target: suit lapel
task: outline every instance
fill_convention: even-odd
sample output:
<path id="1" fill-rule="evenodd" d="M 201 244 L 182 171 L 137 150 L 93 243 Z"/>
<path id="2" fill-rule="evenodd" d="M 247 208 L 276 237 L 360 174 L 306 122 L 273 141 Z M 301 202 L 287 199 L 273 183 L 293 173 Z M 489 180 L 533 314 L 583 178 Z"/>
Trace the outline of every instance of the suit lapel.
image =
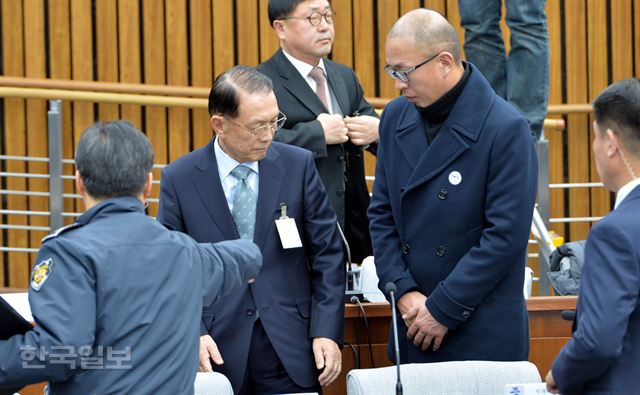
<path id="1" fill-rule="evenodd" d="M 224 192 L 221 184 L 213 145 L 214 139 L 207 146 L 200 159 L 195 165 L 198 171 L 194 173 L 193 182 L 195 188 L 213 221 L 213 225 L 217 227 L 225 239 L 238 239 L 239 235 L 228 206 Z"/>
<path id="2" fill-rule="evenodd" d="M 315 92 L 310 87 L 306 81 L 295 68 L 280 49 L 277 54 L 275 59 L 277 61 L 283 88 L 290 92 L 294 98 L 295 98 L 317 116 L 318 115 L 327 111 Z"/>
<path id="3" fill-rule="evenodd" d="M 344 116 L 352 115 L 346 112 L 350 110 L 349 102 L 349 96 L 347 88 L 345 83 L 342 77 L 339 72 L 335 69 L 335 65 L 331 62 L 325 59 L 323 62 L 325 67 L 327 71 L 327 76 L 329 84 L 334 94 L 342 112 Z"/>
<path id="4" fill-rule="evenodd" d="M 259 163 L 259 189 L 255 231 L 254 236 L 254 242 L 261 248 L 264 246 L 265 240 L 274 222 L 274 214 L 279 208 L 279 202 L 280 192 L 283 183 L 285 170 L 278 162 L 279 154 L 273 144 L 268 150 L 267 155 Z"/>

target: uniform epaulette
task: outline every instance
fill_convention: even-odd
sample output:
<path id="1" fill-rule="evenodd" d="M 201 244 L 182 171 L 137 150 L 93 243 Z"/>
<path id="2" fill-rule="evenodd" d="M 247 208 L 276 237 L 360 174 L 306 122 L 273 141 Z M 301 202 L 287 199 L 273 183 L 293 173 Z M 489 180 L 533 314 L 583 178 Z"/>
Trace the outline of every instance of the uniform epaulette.
<path id="1" fill-rule="evenodd" d="M 63 233 L 68 231 L 82 226 L 82 224 L 76 222 L 66 226 L 62 227 L 58 229 L 54 232 L 46 236 L 42 239 L 41 243 L 43 243 L 48 240 L 56 237 Z"/>

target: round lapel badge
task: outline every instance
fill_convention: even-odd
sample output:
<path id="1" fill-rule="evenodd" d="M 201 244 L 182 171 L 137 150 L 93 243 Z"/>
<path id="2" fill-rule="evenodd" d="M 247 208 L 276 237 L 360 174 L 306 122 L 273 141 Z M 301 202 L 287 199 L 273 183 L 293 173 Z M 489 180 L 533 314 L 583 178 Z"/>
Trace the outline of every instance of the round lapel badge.
<path id="1" fill-rule="evenodd" d="M 462 177 L 459 171 L 454 171 L 450 173 L 448 177 L 449 182 L 453 185 L 457 185 L 461 183 Z"/>

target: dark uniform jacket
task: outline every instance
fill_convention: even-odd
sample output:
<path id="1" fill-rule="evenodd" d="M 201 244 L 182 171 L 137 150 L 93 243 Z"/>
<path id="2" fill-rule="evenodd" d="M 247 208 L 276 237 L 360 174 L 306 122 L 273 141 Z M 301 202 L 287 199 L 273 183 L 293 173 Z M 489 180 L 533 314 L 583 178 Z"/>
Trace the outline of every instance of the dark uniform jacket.
<path id="1" fill-rule="evenodd" d="M 193 394 L 195 376 L 198 366 L 199 326 L 203 303 L 209 304 L 240 284 L 242 273 L 237 264 L 257 268 L 261 261 L 259 250 L 253 243 L 245 241 L 200 245 L 184 234 L 170 231 L 144 213 L 142 202 L 132 196 L 105 200 L 84 213 L 75 223 L 44 239 L 32 276 L 29 298 L 36 325 L 36 329 L 0 342 L 0 388 L 44 381 L 50 381 L 51 394 Z"/>
<path id="2" fill-rule="evenodd" d="M 318 97 L 280 49 L 270 59 L 259 65 L 258 69 L 272 79 L 279 108 L 287 117 L 284 127 L 276 133 L 274 140 L 311 150 L 315 163 L 334 210 L 350 244 L 352 260 L 359 263 L 366 257 L 372 254 L 366 211 L 369 205 L 370 199 L 365 179 L 363 147 L 354 145 L 349 141 L 343 144 L 326 145 L 322 125 L 316 119 L 318 115 L 327 111 Z M 365 100 L 363 91 L 353 70 L 343 65 L 324 58 L 328 84 L 335 96 L 341 112 L 347 117 L 355 114 L 377 116 L 373 107 Z M 375 154 L 374 143 L 369 150 Z"/>

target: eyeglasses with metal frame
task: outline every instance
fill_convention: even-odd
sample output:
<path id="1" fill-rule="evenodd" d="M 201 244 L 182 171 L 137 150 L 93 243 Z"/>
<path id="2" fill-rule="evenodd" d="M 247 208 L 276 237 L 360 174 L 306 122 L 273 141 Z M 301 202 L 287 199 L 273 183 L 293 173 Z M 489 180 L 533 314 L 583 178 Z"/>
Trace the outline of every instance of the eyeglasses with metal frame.
<path id="1" fill-rule="evenodd" d="M 274 136 L 276 131 L 282 128 L 287 119 L 287 117 L 281 112 L 279 112 L 278 117 L 275 121 L 272 121 L 255 128 L 251 128 L 239 123 L 228 117 L 224 116 L 223 117 L 234 124 L 250 132 L 254 137 L 262 135 L 268 131 L 271 133 L 271 136 Z"/>
<path id="2" fill-rule="evenodd" d="M 299 19 L 297 20 L 307 19 L 312 26 L 316 26 L 320 25 L 323 16 L 326 22 L 329 25 L 333 24 L 333 17 L 337 14 L 332 10 L 328 10 L 323 13 L 316 11 L 312 12 L 306 17 L 293 17 L 289 16 L 278 18 L 276 18 L 280 20 Z"/>
<path id="3" fill-rule="evenodd" d="M 422 66 L 428 63 L 432 60 L 436 58 L 440 53 L 438 53 L 431 57 L 427 60 L 420 63 L 414 66 L 407 70 L 402 71 L 396 70 L 389 65 L 384 66 L 384 70 L 392 79 L 398 79 L 406 83 L 410 82 L 409 81 L 409 74 L 417 69 Z"/>

